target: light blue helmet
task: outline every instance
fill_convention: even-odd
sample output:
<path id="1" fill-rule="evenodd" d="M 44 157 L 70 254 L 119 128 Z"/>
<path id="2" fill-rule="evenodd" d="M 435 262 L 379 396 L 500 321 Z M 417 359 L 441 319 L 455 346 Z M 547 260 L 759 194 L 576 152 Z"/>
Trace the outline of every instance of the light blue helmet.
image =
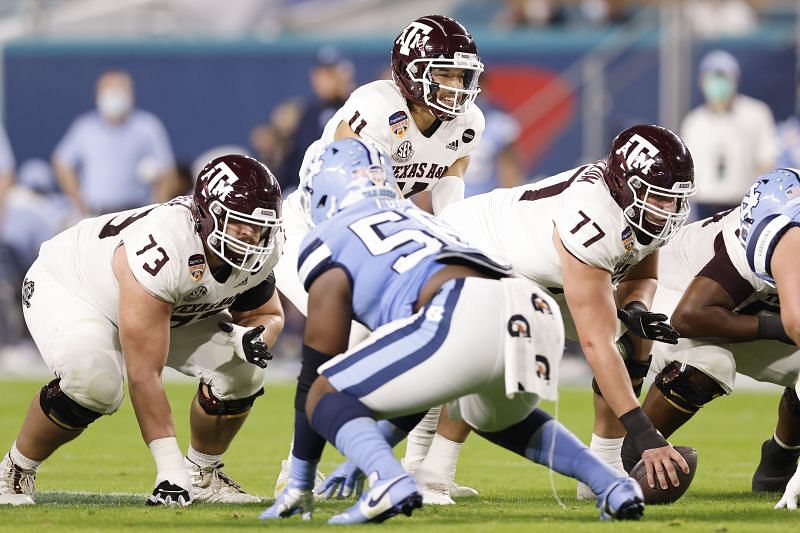
<path id="1" fill-rule="evenodd" d="M 382 198 L 399 199 L 400 194 L 394 178 L 389 156 L 383 151 L 370 142 L 353 138 L 344 138 L 331 143 L 311 162 L 304 192 L 312 222 L 316 225 L 331 217 L 340 210 L 364 198 Z"/>

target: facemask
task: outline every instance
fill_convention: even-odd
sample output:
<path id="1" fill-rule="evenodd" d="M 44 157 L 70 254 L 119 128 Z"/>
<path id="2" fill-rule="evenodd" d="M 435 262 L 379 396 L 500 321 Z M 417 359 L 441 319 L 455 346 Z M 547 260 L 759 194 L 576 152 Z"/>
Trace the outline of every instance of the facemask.
<path id="1" fill-rule="evenodd" d="M 721 102 L 730 98 L 735 94 L 736 88 L 734 81 L 727 77 L 716 75 L 712 75 L 703 82 L 702 90 L 707 101 L 712 102 Z"/>
<path id="2" fill-rule="evenodd" d="M 129 94 L 124 91 L 113 89 L 107 89 L 98 95 L 96 103 L 98 110 L 103 117 L 110 119 L 118 119 L 126 114 L 131 110 L 132 104 L 132 100 Z"/>

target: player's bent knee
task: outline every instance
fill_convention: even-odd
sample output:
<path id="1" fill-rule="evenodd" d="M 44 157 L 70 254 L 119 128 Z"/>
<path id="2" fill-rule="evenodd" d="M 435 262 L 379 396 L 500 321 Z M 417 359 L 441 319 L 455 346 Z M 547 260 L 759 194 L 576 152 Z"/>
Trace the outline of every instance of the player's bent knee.
<path id="1" fill-rule="evenodd" d="M 65 394 L 60 385 L 61 378 L 56 378 L 41 389 L 40 394 L 40 406 L 43 412 L 50 420 L 63 429 L 71 431 L 81 431 L 104 414 L 83 406 Z"/>
<path id="2" fill-rule="evenodd" d="M 724 389 L 712 378 L 701 371 L 691 366 L 683 364 L 677 361 L 673 361 L 663 369 L 656 377 L 654 384 L 661 392 L 667 401 L 677 409 L 683 412 L 691 414 L 695 413 L 704 405 L 725 393 Z"/>
<path id="3" fill-rule="evenodd" d="M 241 399 L 225 400 L 220 399 L 215 396 L 208 385 L 200 383 L 198 390 L 198 403 L 205 413 L 211 416 L 223 416 L 227 418 L 235 418 L 245 416 L 249 411 L 257 398 L 265 393 L 262 386 L 255 394 Z"/>

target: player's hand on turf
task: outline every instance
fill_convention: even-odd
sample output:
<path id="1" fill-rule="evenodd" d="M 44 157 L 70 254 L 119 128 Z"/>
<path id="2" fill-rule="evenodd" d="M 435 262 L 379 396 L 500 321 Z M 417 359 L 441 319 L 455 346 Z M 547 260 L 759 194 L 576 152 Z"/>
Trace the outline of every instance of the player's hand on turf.
<path id="1" fill-rule="evenodd" d="M 675 488 L 680 485 L 679 481 L 673 460 L 685 474 L 689 474 L 689 467 L 685 460 L 670 444 L 657 448 L 646 449 L 642 454 L 642 458 L 645 462 L 647 473 L 647 480 L 650 487 L 655 487 L 656 481 L 662 490 L 666 490 L 669 488 L 668 479 Z"/>
<path id="2" fill-rule="evenodd" d="M 364 485 L 365 477 L 361 470 L 352 461 L 346 461 L 340 465 L 329 475 L 325 479 L 316 490 L 317 495 L 324 499 L 342 499 L 347 498 L 354 494 L 358 498 L 362 494 Z"/>
<path id="3" fill-rule="evenodd" d="M 192 501 L 192 488 L 191 481 L 186 471 L 181 472 L 175 472 L 171 474 L 161 475 L 157 477 L 155 486 L 152 495 L 148 496 L 145 503 L 149 506 L 155 506 L 159 505 L 184 507 L 190 505 Z"/>
<path id="4" fill-rule="evenodd" d="M 233 346 L 235 354 L 242 359 L 261 368 L 266 368 L 268 363 L 272 358 L 272 354 L 268 351 L 268 346 L 263 341 L 262 334 L 266 328 L 262 325 L 251 329 L 228 322 L 219 322 L 219 328 L 228 335 L 230 344 Z"/>
<path id="5" fill-rule="evenodd" d="M 790 510 L 797 510 L 797 500 L 800 495 L 800 466 L 798 469 L 789 481 L 787 485 L 784 493 L 780 501 L 775 505 L 774 509 L 781 509 L 786 508 Z"/>
<path id="6" fill-rule="evenodd" d="M 617 315 L 619 320 L 623 322 L 629 331 L 641 338 L 672 344 L 677 344 L 679 336 L 678 332 L 667 323 L 667 316 L 663 314 L 650 312 L 646 308 L 641 302 L 632 302 L 626 305 L 624 309 L 617 309 Z"/>

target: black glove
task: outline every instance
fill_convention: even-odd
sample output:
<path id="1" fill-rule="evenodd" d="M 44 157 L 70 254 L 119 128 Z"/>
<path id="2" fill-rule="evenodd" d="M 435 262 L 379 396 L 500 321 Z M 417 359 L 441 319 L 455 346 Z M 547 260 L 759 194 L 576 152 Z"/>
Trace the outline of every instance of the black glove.
<path id="1" fill-rule="evenodd" d="M 261 325 L 251 329 L 224 321 L 218 324 L 220 329 L 227 334 L 237 356 L 244 360 L 261 368 L 266 368 L 268 361 L 272 359 L 272 355 L 269 351 L 261 336 L 266 327 Z"/>
<path id="2" fill-rule="evenodd" d="M 638 301 L 634 301 L 627 304 L 624 309 L 617 309 L 617 315 L 619 320 L 623 322 L 629 331 L 641 338 L 672 344 L 676 344 L 680 334 L 666 322 L 667 316 L 663 314 L 649 312 L 644 304 Z"/>

